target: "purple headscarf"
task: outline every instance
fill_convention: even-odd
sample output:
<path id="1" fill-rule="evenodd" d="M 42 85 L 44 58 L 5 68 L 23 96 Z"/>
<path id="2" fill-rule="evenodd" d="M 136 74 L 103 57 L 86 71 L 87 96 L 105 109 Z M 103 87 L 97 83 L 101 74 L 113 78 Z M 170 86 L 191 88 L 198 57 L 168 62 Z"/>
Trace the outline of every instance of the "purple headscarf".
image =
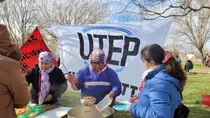
<path id="1" fill-rule="evenodd" d="M 107 58 L 105 54 L 102 49 L 97 49 L 93 51 L 92 52 L 89 58 L 90 63 L 91 62 L 103 62 L 105 66 L 107 63 Z"/>
<path id="2" fill-rule="evenodd" d="M 40 84 L 41 84 L 39 96 L 38 104 L 42 104 L 43 103 L 46 96 L 49 92 L 50 88 L 50 84 L 49 79 L 50 79 L 49 77 L 49 73 L 51 73 L 54 68 L 54 66 L 52 63 L 52 67 L 47 70 L 42 69 L 39 67 L 40 68 L 41 76 L 41 80 Z M 54 58 L 54 57 L 51 53 L 47 52 L 41 52 L 39 55 L 39 62 L 52 62 Z"/>
<path id="3" fill-rule="evenodd" d="M 39 62 L 53 62 L 54 57 L 55 59 L 54 55 L 46 51 L 44 51 L 45 52 L 41 52 L 39 55 L 39 59 L 38 57 Z"/>

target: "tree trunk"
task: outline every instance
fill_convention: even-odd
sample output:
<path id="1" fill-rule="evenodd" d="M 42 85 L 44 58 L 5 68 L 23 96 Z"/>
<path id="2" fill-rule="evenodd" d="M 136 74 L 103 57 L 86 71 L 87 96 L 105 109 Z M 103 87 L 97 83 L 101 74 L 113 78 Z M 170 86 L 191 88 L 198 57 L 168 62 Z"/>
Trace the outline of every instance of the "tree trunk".
<path id="1" fill-rule="evenodd" d="M 204 57 L 202 48 L 200 48 L 198 49 L 201 55 L 201 61 L 204 66 Z"/>

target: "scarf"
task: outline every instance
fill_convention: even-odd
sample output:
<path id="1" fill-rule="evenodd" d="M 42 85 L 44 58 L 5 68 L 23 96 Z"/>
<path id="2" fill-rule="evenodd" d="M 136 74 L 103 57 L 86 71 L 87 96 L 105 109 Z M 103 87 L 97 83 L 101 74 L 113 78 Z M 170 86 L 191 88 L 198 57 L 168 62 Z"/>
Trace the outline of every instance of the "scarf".
<path id="1" fill-rule="evenodd" d="M 165 67 L 164 64 L 159 64 L 161 65 L 157 65 L 156 68 L 153 68 L 155 69 L 149 72 L 148 73 L 146 76 L 146 80 L 151 79 L 158 73 L 162 70 L 166 68 Z"/>
<path id="2" fill-rule="evenodd" d="M 154 66 L 145 71 L 142 75 L 142 79 L 138 93 L 139 94 L 143 88 L 144 87 L 144 83 L 147 79 L 147 77 L 148 73 L 154 70 L 157 66 Z"/>
<path id="3" fill-rule="evenodd" d="M 154 66 L 145 71 L 142 75 L 142 81 L 146 81 L 146 77 L 147 79 L 146 75 L 147 76 L 149 72 L 153 71 L 157 66 Z"/>
<path id="4" fill-rule="evenodd" d="M 52 67 L 47 70 L 40 69 L 41 75 L 41 80 L 40 85 L 41 83 L 40 91 L 39 95 L 38 104 L 42 104 L 43 103 L 46 96 L 49 92 L 50 88 L 50 84 L 49 80 L 50 78 L 49 77 L 49 73 L 51 73 L 54 68 L 54 65 L 52 65 Z"/>

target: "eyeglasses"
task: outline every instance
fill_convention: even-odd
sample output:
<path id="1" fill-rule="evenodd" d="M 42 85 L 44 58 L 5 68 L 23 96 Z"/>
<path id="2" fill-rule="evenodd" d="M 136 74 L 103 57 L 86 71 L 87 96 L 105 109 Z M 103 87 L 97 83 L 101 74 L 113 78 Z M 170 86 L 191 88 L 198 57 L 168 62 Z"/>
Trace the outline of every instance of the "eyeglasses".
<path id="1" fill-rule="evenodd" d="M 100 65 L 101 64 L 105 64 L 102 62 L 91 62 L 92 65 L 98 65 L 96 64 Z"/>

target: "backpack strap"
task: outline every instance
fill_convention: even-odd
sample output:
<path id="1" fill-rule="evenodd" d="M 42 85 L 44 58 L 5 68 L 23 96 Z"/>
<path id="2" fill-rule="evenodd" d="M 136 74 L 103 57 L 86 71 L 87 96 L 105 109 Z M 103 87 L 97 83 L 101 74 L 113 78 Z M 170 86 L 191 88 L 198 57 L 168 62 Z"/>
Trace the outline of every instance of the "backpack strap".
<path id="1" fill-rule="evenodd" d="M 181 91 L 180 90 L 181 100 L 183 100 L 183 96 Z"/>

